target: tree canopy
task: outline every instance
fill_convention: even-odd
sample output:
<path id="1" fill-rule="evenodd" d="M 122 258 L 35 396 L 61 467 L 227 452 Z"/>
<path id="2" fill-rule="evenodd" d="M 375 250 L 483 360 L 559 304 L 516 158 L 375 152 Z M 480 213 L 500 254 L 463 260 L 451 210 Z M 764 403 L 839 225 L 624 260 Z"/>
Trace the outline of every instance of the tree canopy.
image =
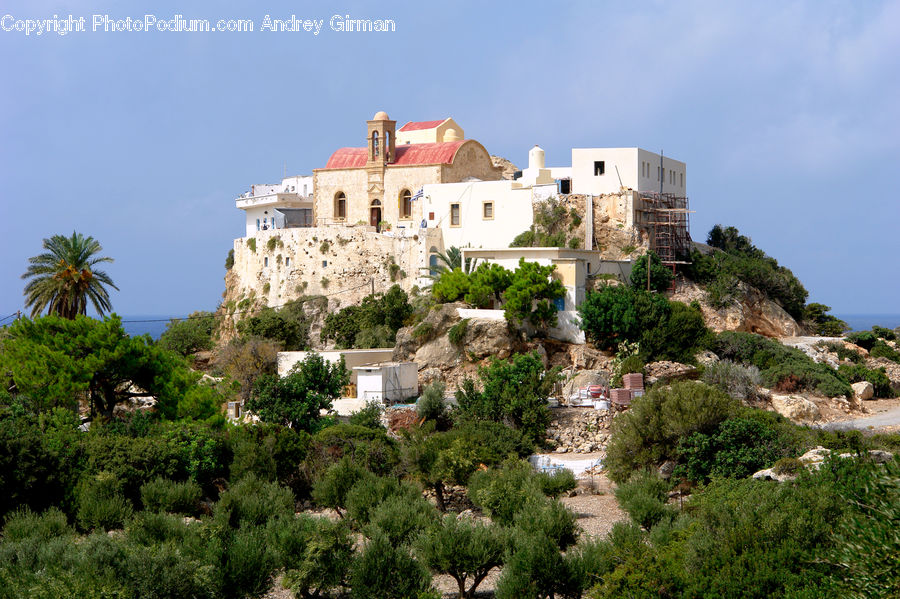
<path id="1" fill-rule="evenodd" d="M 102 246 L 92 237 L 73 232 L 71 237 L 57 235 L 43 240 L 42 245 L 47 252 L 29 258 L 29 266 L 22 279 L 30 279 L 25 287 L 26 305 L 31 307 L 31 317 L 37 317 L 47 308 L 49 313 L 71 319 L 80 314 L 86 314 L 88 301 L 100 316 L 111 310 L 107 286 L 118 290 L 107 273 L 94 267 L 98 264 L 113 261 L 110 257 L 97 256 L 102 250 Z"/>

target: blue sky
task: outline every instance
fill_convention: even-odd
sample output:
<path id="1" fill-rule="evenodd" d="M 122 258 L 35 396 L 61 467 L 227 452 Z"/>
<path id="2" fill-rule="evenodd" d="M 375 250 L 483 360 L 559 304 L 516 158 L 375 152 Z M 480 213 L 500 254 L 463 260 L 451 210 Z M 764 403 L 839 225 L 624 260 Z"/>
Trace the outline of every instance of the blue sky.
<path id="1" fill-rule="evenodd" d="M 814 300 L 845 313 L 897 313 L 900 291 L 898 169 L 900 150 L 900 2 L 413 2 L 65 2 L 4 0 L 0 13 L 20 20 L 83 15 L 90 31 L 92 16 L 223 19 L 253 19 L 254 33 L 101 32 L 31 35 L 0 31 L 0 317 L 19 309 L 27 257 L 41 252 L 41 239 L 74 230 L 96 237 L 116 262 L 107 269 L 121 290 L 111 296 L 119 314 L 179 314 L 216 307 L 224 287 L 224 259 L 244 221 L 233 200 L 252 183 L 279 181 L 286 162 L 288 174 L 308 173 L 340 146 L 361 145 L 366 120 L 383 108 L 399 123 L 452 116 L 490 151 L 523 166 L 530 146 L 540 143 L 551 166 L 569 164 L 571 147 L 636 146 L 662 151 L 688 164 L 693 238 L 702 241 L 713 223 L 733 225 L 798 275 Z M 327 29 L 333 14 L 395 20 L 395 33 L 338 33 Z M 258 31 L 265 16 L 326 19 L 321 34 Z"/>

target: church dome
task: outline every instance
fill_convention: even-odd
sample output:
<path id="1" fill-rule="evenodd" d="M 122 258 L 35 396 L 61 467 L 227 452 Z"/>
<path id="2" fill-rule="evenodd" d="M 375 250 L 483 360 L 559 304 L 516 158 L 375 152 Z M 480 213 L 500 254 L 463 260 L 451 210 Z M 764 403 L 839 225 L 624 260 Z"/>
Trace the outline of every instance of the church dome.
<path id="1" fill-rule="evenodd" d="M 459 133 L 456 129 L 452 128 L 448 128 L 444 133 L 443 137 L 443 141 L 446 142 L 458 141 L 462 138 Z"/>
<path id="2" fill-rule="evenodd" d="M 387 113 L 383 111 L 378 111 L 374 116 L 372 120 L 377 121 L 385 121 L 390 120 L 390 119 Z"/>

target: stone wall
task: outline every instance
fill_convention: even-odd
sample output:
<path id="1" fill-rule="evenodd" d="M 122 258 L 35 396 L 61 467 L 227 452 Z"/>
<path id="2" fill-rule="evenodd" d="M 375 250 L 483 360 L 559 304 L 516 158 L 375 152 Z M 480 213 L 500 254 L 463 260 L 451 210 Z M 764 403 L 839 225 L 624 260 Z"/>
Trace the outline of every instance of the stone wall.
<path id="1" fill-rule="evenodd" d="M 333 227 L 300 228 L 258 232 L 255 237 L 236 239 L 234 243 L 234 264 L 227 277 L 222 309 L 233 325 L 249 311 L 265 305 L 276 307 L 303 296 L 327 296 L 327 311 L 332 312 L 347 305 L 356 304 L 373 291 L 386 292 L 395 282 L 407 291 L 411 289 L 426 262 L 424 241 L 416 233 L 400 234 L 377 234 L 368 227 Z"/>

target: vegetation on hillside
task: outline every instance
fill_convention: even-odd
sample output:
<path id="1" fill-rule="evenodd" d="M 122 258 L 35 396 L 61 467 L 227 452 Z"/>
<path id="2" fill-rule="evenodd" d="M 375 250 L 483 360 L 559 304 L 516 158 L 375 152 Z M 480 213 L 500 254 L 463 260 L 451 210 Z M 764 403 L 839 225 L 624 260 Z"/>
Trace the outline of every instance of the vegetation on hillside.
<path id="1" fill-rule="evenodd" d="M 407 323 L 414 311 L 407 294 L 399 285 L 394 285 L 385 293 L 370 294 L 364 297 L 359 305 L 348 306 L 327 316 L 320 335 L 321 341 L 333 340 L 338 348 L 366 348 L 389 347 L 394 345 L 397 330 Z"/>

